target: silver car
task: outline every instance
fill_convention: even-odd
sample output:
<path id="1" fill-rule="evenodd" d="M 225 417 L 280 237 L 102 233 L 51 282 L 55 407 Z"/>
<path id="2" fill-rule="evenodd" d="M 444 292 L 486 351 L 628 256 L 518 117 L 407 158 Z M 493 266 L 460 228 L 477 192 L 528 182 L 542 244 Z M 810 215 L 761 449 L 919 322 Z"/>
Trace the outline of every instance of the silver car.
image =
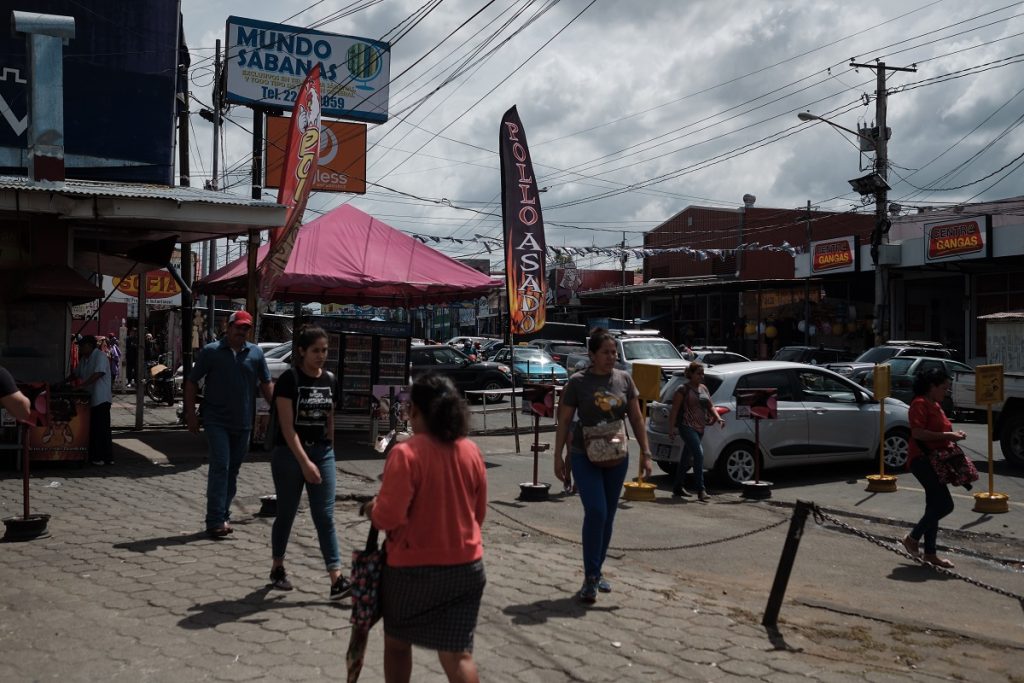
<path id="1" fill-rule="evenodd" d="M 705 381 L 717 409 L 725 421 L 725 428 L 707 427 L 703 439 L 705 468 L 713 470 L 721 483 L 735 486 L 754 477 L 754 421 L 736 418 L 736 389 L 769 387 L 777 389 L 777 419 L 760 421 L 760 455 L 762 468 L 809 465 L 879 457 L 879 404 L 868 390 L 833 372 L 817 366 L 777 361 L 753 361 L 712 367 L 706 371 Z M 672 396 L 686 380 L 680 372 L 664 385 L 659 401 L 650 404 L 647 432 L 654 459 L 664 471 L 672 473 L 678 465 L 682 451 L 682 439 L 670 440 L 668 436 Z M 885 459 L 888 470 L 901 470 L 907 461 L 909 439 L 908 406 L 900 400 L 885 399 Z"/>

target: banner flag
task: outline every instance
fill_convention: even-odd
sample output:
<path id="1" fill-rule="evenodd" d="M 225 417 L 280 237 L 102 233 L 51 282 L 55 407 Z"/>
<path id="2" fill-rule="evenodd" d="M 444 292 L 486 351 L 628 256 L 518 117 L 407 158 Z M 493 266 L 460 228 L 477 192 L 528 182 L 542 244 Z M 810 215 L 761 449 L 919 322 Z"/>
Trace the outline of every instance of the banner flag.
<path id="1" fill-rule="evenodd" d="M 547 290 L 545 260 L 546 250 L 542 213 L 525 134 L 516 107 L 512 106 L 502 117 L 499 134 L 502 194 L 502 207 L 505 247 L 506 272 L 511 332 L 515 335 L 527 334 L 539 331 L 545 324 Z"/>
<path id="2" fill-rule="evenodd" d="M 269 301 L 273 295 L 276 281 L 284 271 L 293 249 L 301 220 L 317 170 L 320 148 L 321 120 L 320 68 L 318 63 L 311 70 L 299 90 L 290 122 L 284 169 L 277 202 L 288 207 L 283 227 L 270 230 L 270 248 L 260 267 L 259 296 L 260 301 Z"/>

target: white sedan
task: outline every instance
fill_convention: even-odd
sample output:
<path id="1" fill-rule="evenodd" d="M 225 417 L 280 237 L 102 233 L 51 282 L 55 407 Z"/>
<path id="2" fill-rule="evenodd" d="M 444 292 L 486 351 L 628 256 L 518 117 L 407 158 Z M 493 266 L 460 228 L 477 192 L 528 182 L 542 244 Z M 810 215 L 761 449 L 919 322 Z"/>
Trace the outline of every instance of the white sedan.
<path id="1" fill-rule="evenodd" d="M 777 389 L 777 418 L 760 420 L 760 459 L 762 468 L 808 465 L 879 457 L 879 404 L 869 390 L 827 369 L 803 364 L 774 361 L 754 361 L 717 366 L 706 370 L 705 381 L 717 410 L 726 423 L 724 428 L 706 427 L 703 440 L 705 469 L 713 469 L 720 482 L 734 486 L 754 478 L 754 420 L 737 419 L 735 393 L 737 389 L 772 388 Z M 659 401 L 650 404 L 647 432 L 654 459 L 665 472 L 674 472 L 682 453 L 682 439 L 670 440 L 668 435 L 672 396 L 687 379 L 677 372 L 664 386 Z M 901 470 L 906 463 L 910 435 L 906 403 L 892 398 L 885 400 L 885 460 L 888 471 Z"/>

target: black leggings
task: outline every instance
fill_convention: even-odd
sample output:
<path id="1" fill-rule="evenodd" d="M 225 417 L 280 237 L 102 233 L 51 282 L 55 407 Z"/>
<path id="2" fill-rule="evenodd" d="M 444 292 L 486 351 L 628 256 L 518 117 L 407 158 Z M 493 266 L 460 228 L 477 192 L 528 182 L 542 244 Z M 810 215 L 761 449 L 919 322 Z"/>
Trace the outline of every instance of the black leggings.
<path id="1" fill-rule="evenodd" d="M 954 510 L 954 503 L 947 484 L 940 482 L 926 455 L 921 455 L 911 461 L 910 470 L 924 489 L 926 497 L 925 512 L 910 533 L 911 538 L 919 541 L 923 536 L 924 542 L 924 554 L 934 555 L 936 551 L 936 538 L 940 520 Z"/>

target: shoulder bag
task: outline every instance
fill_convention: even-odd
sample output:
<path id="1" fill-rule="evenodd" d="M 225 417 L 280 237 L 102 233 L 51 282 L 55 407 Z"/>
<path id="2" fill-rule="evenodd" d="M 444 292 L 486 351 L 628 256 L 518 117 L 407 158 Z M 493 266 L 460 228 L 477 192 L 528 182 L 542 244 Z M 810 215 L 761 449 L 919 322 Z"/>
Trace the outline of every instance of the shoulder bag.
<path id="1" fill-rule="evenodd" d="M 617 420 L 592 426 L 583 425 L 582 429 L 584 441 L 584 449 L 590 462 L 599 467 L 606 468 L 614 467 L 622 463 L 628 455 L 627 446 L 627 439 L 623 420 Z"/>
<path id="2" fill-rule="evenodd" d="M 978 480 L 979 474 L 972 460 L 967 456 L 959 445 L 952 443 L 941 449 L 930 449 L 918 439 L 917 444 L 923 453 L 927 454 L 928 459 L 940 482 L 949 485 L 962 486 L 969 490 L 973 482 Z"/>

